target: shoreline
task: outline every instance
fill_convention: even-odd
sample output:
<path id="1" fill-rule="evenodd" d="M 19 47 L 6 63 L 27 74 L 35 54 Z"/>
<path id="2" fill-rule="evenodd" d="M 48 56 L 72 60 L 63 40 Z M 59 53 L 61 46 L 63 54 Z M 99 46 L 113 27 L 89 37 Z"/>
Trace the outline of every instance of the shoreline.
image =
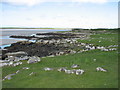
<path id="1" fill-rule="evenodd" d="M 11 30 L 6 30 L 1 32 L 1 40 L 2 41 L 0 46 L 7 45 L 7 44 L 11 44 L 21 40 L 20 39 L 15 39 L 15 38 L 9 38 L 10 35 L 32 35 L 32 34 L 35 34 L 39 32 L 41 33 L 53 32 L 53 30 L 50 30 L 50 29 L 49 30 L 28 30 L 29 29 L 25 30 L 24 28 L 23 30 L 17 30 L 17 32 L 16 32 L 16 29 L 13 30 L 11 29 Z M 69 31 L 69 30 L 60 30 L 60 31 Z M 54 31 L 57 32 L 58 31 L 59 32 L 59 30 Z M 25 34 L 24 32 L 26 32 Z M 14 34 L 13 33 L 14 32 Z M 25 31 L 24 30 L 25 30 Z M 4 38 L 5 37 L 5 38 Z M 7 37 L 7 38 L 6 38 Z"/>
<path id="2" fill-rule="evenodd" d="M 27 39 L 24 41 L 19 41 L 15 43 L 12 43 L 10 46 L 3 48 L 6 49 L 1 52 L 3 53 L 2 57 L 3 61 L 6 57 L 6 53 L 9 53 L 22 51 L 26 52 L 28 55 L 29 56 L 36 56 L 41 57 L 53 55 L 55 56 L 60 55 L 60 53 L 64 54 L 73 53 L 78 53 L 76 52 L 80 53 L 84 51 L 93 50 L 98 48 L 101 49 L 103 48 L 95 46 L 92 44 L 82 43 L 78 42 L 78 39 L 83 40 L 89 38 L 90 35 L 94 34 L 94 32 L 87 32 L 83 34 L 82 32 L 82 34 L 78 32 L 48 32 L 46 33 L 37 33 L 32 36 L 24 36 L 14 35 L 9 37 L 11 37 L 17 39 L 15 38 L 20 39 Z M 45 36 L 41 38 L 42 35 L 46 35 Z M 102 47 L 106 50 L 108 50 L 104 47 Z M 104 33 L 103 31 L 102 33 Z"/>

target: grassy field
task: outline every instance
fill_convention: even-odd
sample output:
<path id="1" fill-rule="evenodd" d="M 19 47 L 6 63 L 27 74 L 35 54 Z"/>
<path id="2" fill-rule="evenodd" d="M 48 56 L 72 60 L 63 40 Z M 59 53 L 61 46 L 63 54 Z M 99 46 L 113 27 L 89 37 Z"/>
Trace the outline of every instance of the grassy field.
<path id="1" fill-rule="evenodd" d="M 50 57 L 42 58 L 42 61 L 38 63 L 34 64 L 27 64 L 25 60 L 24 62 L 25 63 L 21 65 L 16 67 L 4 67 L 3 70 L 3 77 L 9 74 L 14 73 L 19 69 L 22 69 L 22 67 L 30 67 L 30 69 L 26 70 L 21 70 L 21 72 L 15 75 L 11 80 L 7 80 L 3 81 L 3 88 L 117 88 L 118 86 L 118 55 L 117 51 L 111 51 L 107 52 L 98 50 L 92 50 L 87 52 L 72 54 L 59 56 L 54 57 Z M 117 39 L 117 34 L 95 34 L 97 35 L 92 35 L 89 39 L 85 40 L 78 40 L 78 41 L 86 43 L 92 43 L 95 45 L 103 46 L 116 45 L 118 44 Z M 83 75 L 67 74 L 63 72 L 59 72 L 56 70 L 60 67 L 68 67 L 69 70 L 72 64 L 79 64 L 81 69 L 85 70 L 85 72 Z M 108 72 L 96 72 L 96 67 L 98 67 L 98 66 L 102 67 L 108 70 Z M 50 67 L 56 69 L 52 71 L 44 71 L 43 68 L 46 67 Z M 36 74 L 31 76 L 28 75 L 32 72 L 36 72 Z M 92 60 L 95 59 L 96 59 L 96 61 Z"/>

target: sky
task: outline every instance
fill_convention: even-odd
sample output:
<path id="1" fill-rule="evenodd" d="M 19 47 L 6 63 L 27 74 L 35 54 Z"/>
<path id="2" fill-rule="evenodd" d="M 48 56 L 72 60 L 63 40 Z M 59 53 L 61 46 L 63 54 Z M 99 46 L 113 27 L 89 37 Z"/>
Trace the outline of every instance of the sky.
<path id="1" fill-rule="evenodd" d="M 0 20 L 0 25 L 3 27 L 44 27 L 63 28 L 118 28 L 118 1 L 120 0 L 0 0 L 0 14 L 1 12 L 0 16 L 2 20 Z"/>

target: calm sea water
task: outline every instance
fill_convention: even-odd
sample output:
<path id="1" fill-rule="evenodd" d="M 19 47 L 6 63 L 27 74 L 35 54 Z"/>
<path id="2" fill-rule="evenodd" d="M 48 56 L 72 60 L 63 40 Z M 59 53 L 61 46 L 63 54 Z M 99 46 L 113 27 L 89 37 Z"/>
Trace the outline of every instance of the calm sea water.
<path id="1" fill-rule="evenodd" d="M 11 45 L 11 43 L 14 43 L 18 41 L 22 41 L 26 39 L 19 39 L 9 38 L 9 36 L 14 35 L 30 35 L 38 33 L 52 32 L 61 31 L 69 31 L 67 30 L 60 30 L 46 29 L 35 29 L 37 30 L 29 29 L 13 29 L 15 30 L 11 29 L 13 30 L 9 29 L 5 29 L 5 30 L 0 30 L 1 31 L 2 31 L 2 32 L 0 36 L 0 42 L 1 40 L 0 47 L 3 48 Z"/>

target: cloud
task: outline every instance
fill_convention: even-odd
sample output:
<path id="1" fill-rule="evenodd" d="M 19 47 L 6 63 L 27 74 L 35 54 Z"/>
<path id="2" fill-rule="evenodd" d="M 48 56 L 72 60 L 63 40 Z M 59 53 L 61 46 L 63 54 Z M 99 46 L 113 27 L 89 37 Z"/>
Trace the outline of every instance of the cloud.
<path id="1" fill-rule="evenodd" d="M 20 5 L 33 6 L 37 4 L 45 2 L 47 0 L 1 0 L 0 2 L 4 3 L 2 2 L 14 5 Z"/>
<path id="2" fill-rule="evenodd" d="M 72 0 L 73 2 L 86 3 L 105 3 L 109 0 Z"/>
<path id="3" fill-rule="evenodd" d="M 111 1 L 120 1 L 118 0 L 1 0 L 0 2 L 4 3 L 2 2 L 14 5 L 20 5 L 33 6 L 41 3 L 48 2 L 72 2 L 85 3 L 105 3 Z"/>

